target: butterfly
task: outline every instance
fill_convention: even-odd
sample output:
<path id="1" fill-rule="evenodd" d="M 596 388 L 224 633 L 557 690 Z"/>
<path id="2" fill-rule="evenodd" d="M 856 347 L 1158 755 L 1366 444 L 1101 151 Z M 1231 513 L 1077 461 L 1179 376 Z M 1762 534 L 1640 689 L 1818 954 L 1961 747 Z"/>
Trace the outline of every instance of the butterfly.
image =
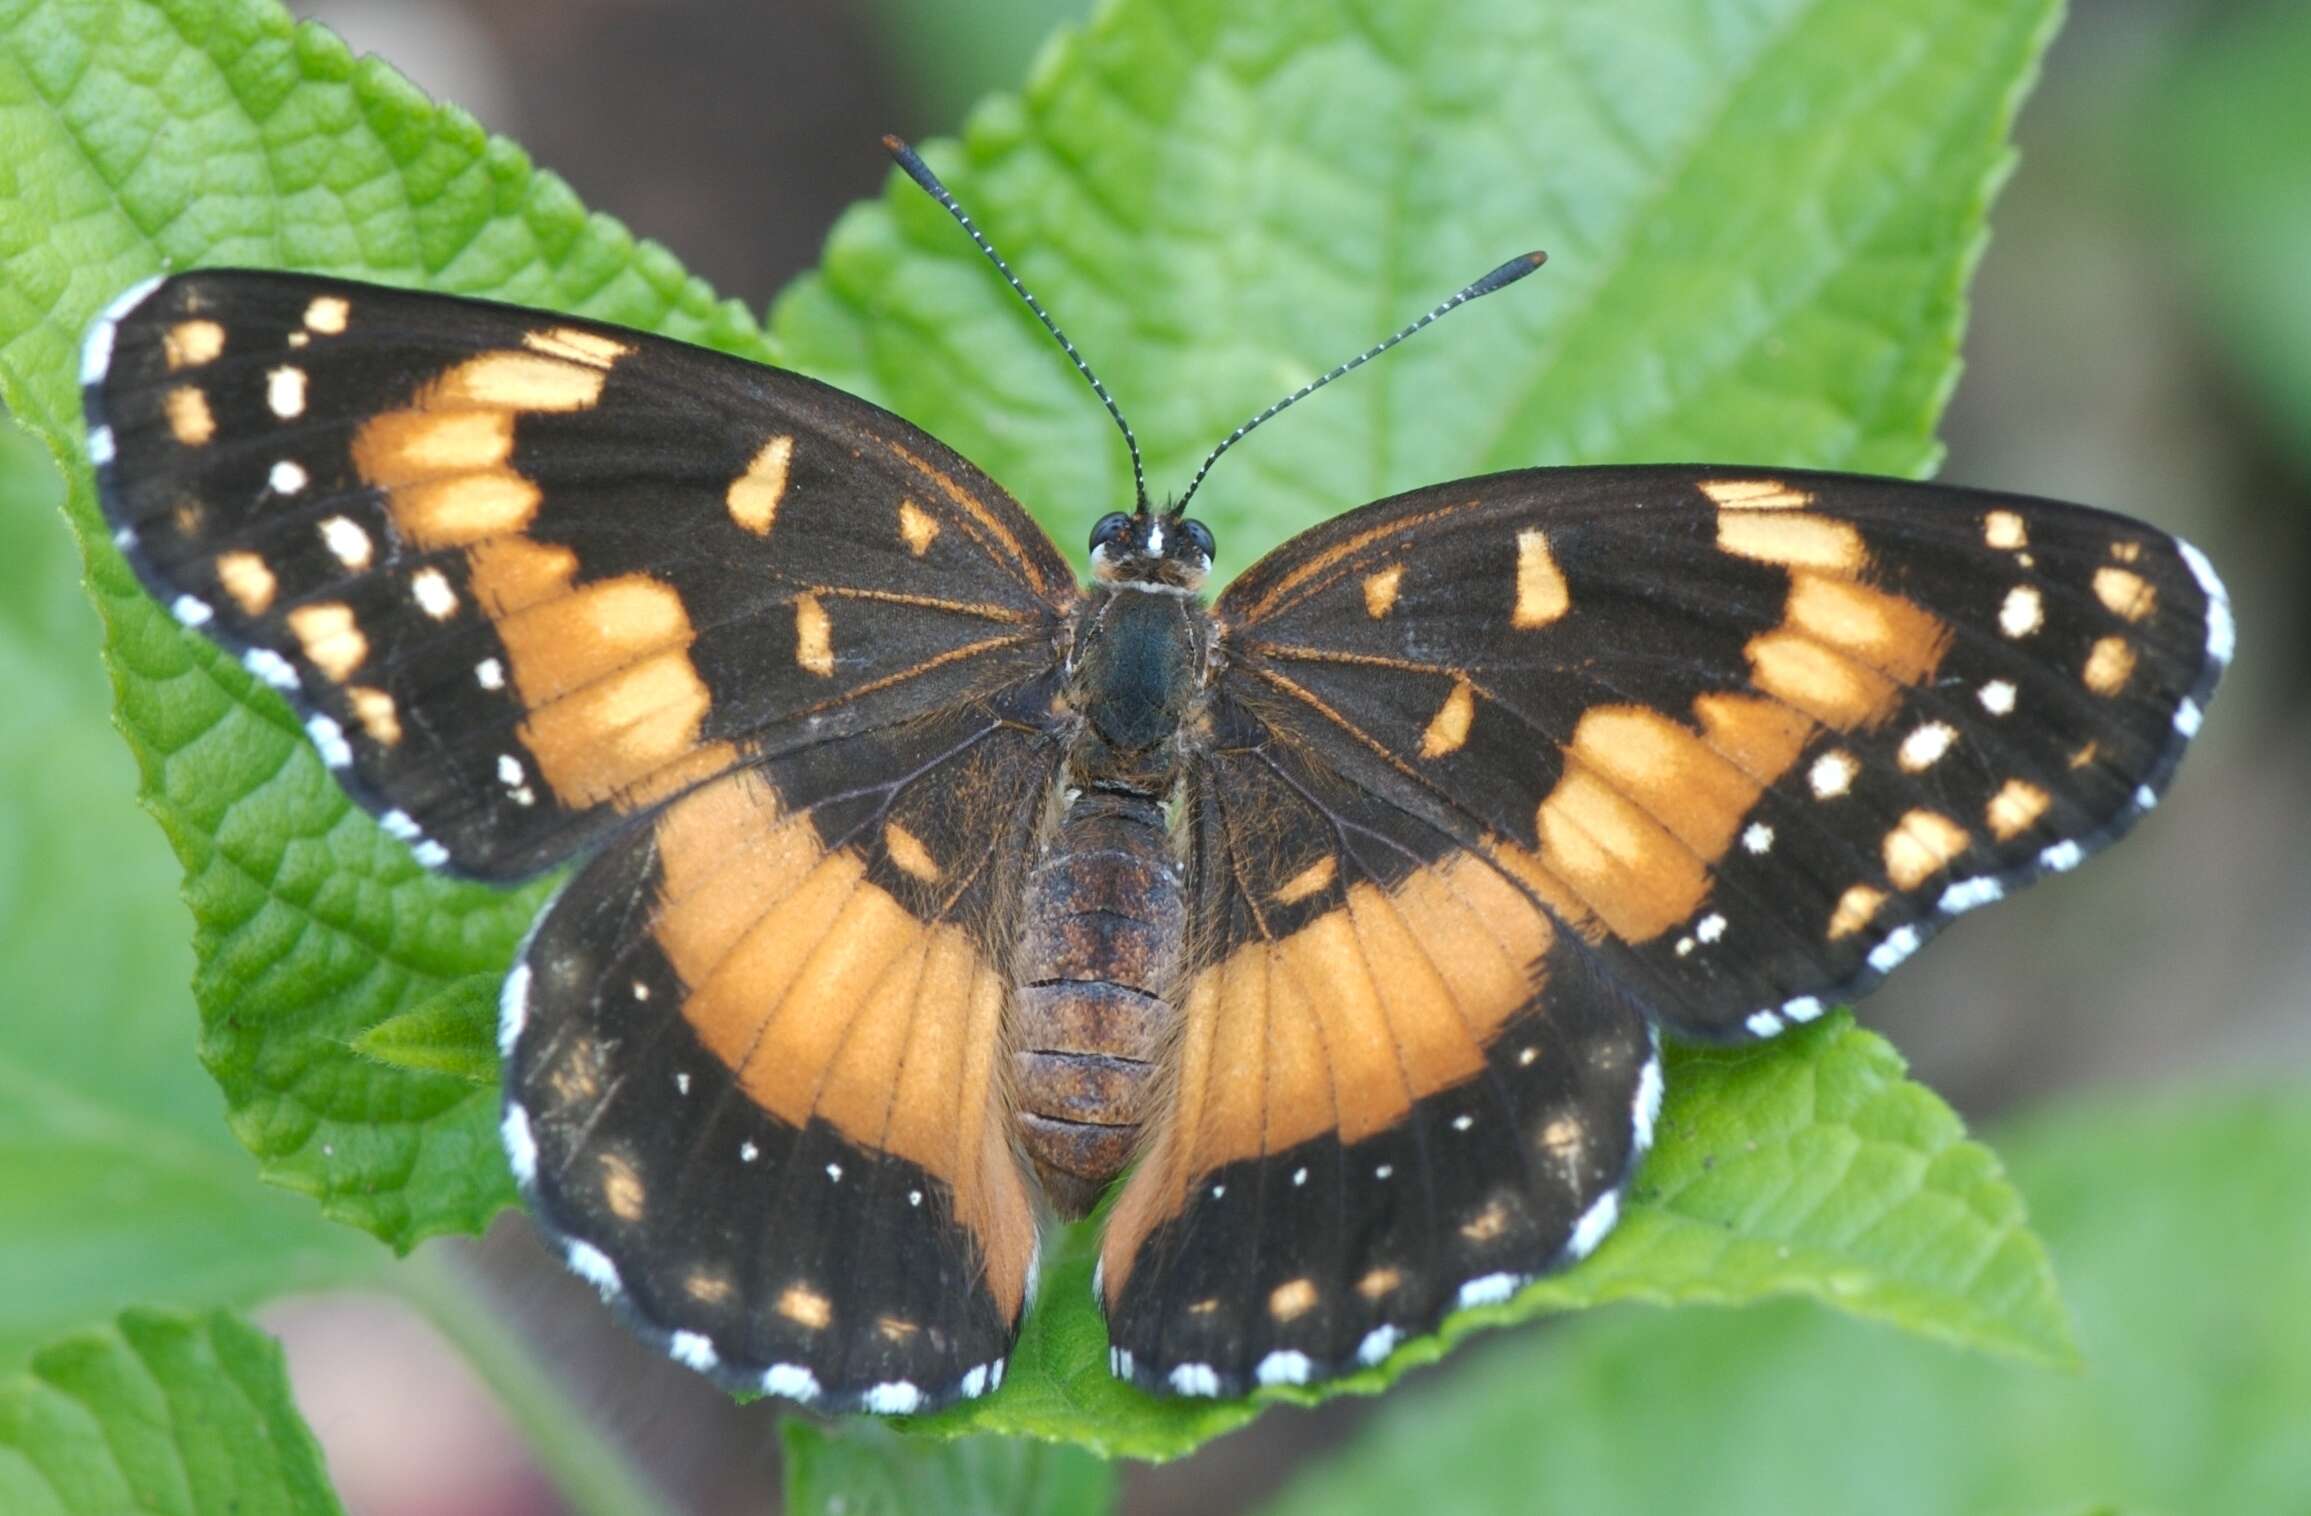
<path id="1" fill-rule="evenodd" d="M 569 1262 L 670 1355 L 727 1385 L 828 1409 L 916 1413 L 994 1389 L 1037 1280 L 1040 1220 L 1107 1205 L 1096 1285 L 1115 1375 L 1160 1394 L 1227 1395 L 1343 1374 L 1596 1248 L 1649 1144 L 1663 1087 L 1658 1039 L 1763 1040 L 1871 989 L 1945 923 L 2110 843 L 2158 801 L 2233 649 L 2224 588 L 2196 549 L 2137 520 L 2015 495 L 1795 470 L 1696 466 L 1537 468 L 1445 483 L 1363 506 L 1283 544 L 1206 602 L 1218 543 L 1181 501 L 1109 513 L 1091 528 L 1088 581 L 993 480 L 909 422 L 812 379 L 589 319 L 328 278 L 220 269 L 180 273 L 126 292 L 89 331 L 82 380 L 99 497 L 118 546 L 157 599 L 289 701 L 334 777 L 429 869 L 498 882 L 569 868 L 503 985 L 504 1143 L 524 1198 Z M 1530 271 L 1511 263 L 1406 330 Z M 892 150 L 1004 266 L 911 151 Z"/>

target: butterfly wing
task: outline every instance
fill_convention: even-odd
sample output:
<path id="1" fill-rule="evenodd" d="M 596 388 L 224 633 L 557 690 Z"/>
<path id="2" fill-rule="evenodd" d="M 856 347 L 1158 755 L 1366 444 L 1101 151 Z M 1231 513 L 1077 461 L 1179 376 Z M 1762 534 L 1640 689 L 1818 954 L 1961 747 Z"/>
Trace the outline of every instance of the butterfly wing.
<path id="1" fill-rule="evenodd" d="M 100 495 L 120 546 L 154 595 L 285 694 L 347 790 L 435 866 L 482 878 L 515 879 L 553 866 L 618 821 L 753 756 L 881 726 L 1032 677 L 1051 663 L 1053 630 L 1073 583 L 1056 550 L 997 486 L 931 438 L 878 408 L 796 375 L 632 331 L 507 306 L 273 272 L 193 271 L 129 293 L 91 332 L 85 397 Z"/>
<path id="2" fill-rule="evenodd" d="M 677 1357 L 731 1384 L 836 1408 L 918 1410 L 994 1383 L 1032 1277 L 1035 1222 L 992 1071 L 1024 858 L 1058 768 L 1048 713 L 1071 580 L 1056 551 L 1009 498 L 961 459 L 896 417 L 803 378 L 635 332 L 509 307 L 271 272 L 200 271 L 131 292 L 92 330 L 85 362 L 91 451 L 115 537 L 155 596 L 287 696 L 344 786 L 433 867 L 492 879 L 521 877 L 594 850 L 534 929 L 505 991 L 506 1145 L 529 1200 L 570 1258 Z"/>
<path id="3" fill-rule="evenodd" d="M 1628 1018 L 1710 1040 L 1768 1036 L 1870 988 L 1944 922 L 2106 845 L 2157 801 L 2230 653 L 2231 623 L 2219 583 L 2194 549 L 2138 522 L 2051 502 L 1845 476 L 1691 468 L 1611 468 L 1517 473 L 1425 490 L 1356 511 L 1287 545 L 1239 578 L 1217 603 L 1227 660 L 1195 812 L 1204 965 L 1186 982 L 1182 1095 L 1119 1203 L 1103 1257 L 1111 1329 L 1143 1382 L 1212 1389 L 1339 1370 L 1594 1243 L 1629 1156 L 1649 1132 L 1651 1095 Z M 1189 1334 L 1203 1282 L 1229 1269 L 1261 1279 L 1244 1312 Z M 1339 1178 L 1290 1219 L 1222 1210 L 1247 1185 L 1272 1198 L 1316 1185 L 1315 1153 Z M 1408 1293 L 1377 1310 L 1358 1287 L 1375 1272 Z M 1562 1060 L 1587 1081 L 1537 1085 Z M 1301 1093 L 1288 1113 L 1259 1080 Z M 1488 1121 L 1510 1140 L 1476 1151 Z M 1403 1186 L 1406 1153 L 1426 1167 Z"/>

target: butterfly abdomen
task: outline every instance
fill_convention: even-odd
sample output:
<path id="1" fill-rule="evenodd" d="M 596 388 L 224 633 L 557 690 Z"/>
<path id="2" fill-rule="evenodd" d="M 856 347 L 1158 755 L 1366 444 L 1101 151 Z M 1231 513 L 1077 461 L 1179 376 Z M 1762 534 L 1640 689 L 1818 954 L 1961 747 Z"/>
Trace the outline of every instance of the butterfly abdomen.
<path id="1" fill-rule="evenodd" d="M 1083 1215 L 1130 1158 L 1174 1012 L 1164 998 L 1185 929 L 1181 878 L 1159 799 L 1131 793 L 1086 790 L 1075 797 L 1028 883 L 1019 958 L 1013 1062 L 1021 1140 L 1056 1208 L 1069 1217 Z"/>

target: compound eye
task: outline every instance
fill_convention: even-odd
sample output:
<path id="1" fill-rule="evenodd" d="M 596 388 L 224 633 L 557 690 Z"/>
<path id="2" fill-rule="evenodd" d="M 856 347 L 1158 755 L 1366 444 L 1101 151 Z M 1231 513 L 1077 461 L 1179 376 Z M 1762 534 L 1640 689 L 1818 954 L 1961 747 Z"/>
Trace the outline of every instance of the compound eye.
<path id="1" fill-rule="evenodd" d="M 1090 548 L 1095 551 L 1104 546 L 1114 548 L 1128 542 L 1131 532 L 1132 519 L 1127 513 L 1111 512 L 1099 520 L 1092 529 L 1089 541 Z"/>
<path id="2" fill-rule="evenodd" d="M 1215 555 L 1215 540 L 1209 529 L 1199 521 L 1191 519 L 1184 522 L 1181 529 L 1188 542 L 1209 562 Z"/>

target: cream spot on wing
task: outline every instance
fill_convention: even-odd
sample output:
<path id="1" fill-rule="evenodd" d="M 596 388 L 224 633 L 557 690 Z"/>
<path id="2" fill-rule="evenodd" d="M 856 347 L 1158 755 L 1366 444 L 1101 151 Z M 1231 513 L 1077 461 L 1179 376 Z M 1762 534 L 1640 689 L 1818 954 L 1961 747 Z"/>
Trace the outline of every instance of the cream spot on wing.
<path id="1" fill-rule="evenodd" d="M 2082 672 L 2082 678 L 2090 690 L 2105 697 L 2117 694 L 2129 681 L 2135 669 L 2137 660 L 2134 648 L 2124 636 L 2110 635 L 2097 640 L 2092 647 Z"/>
<path id="2" fill-rule="evenodd" d="M 1395 605 L 1404 569 L 1402 564 L 1389 566 L 1366 577 L 1362 582 L 1362 592 L 1368 616 L 1375 620 L 1385 618 Z"/>
<path id="3" fill-rule="evenodd" d="M 170 389 L 164 398 L 164 411 L 172 435 L 179 444 L 187 447 L 204 445 L 214 437 L 216 426 L 205 393 L 199 388 L 187 385 Z"/>
<path id="4" fill-rule="evenodd" d="M 599 1157 L 604 1202 L 619 1219 L 630 1222 L 640 1219 L 645 1210 L 646 1194 L 643 1182 L 631 1162 L 616 1152 L 603 1152 Z"/>
<path id="5" fill-rule="evenodd" d="M 883 838 L 886 854 L 897 867 L 910 876 L 926 884 L 936 884 L 943 876 L 941 869 L 919 838 L 896 821 L 886 821 L 883 830 Z"/>
<path id="6" fill-rule="evenodd" d="M 831 1303 L 827 1297 L 800 1283 L 787 1287 L 778 1298 L 775 1309 L 784 1317 L 810 1330 L 823 1330 L 831 1321 Z"/>
<path id="7" fill-rule="evenodd" d="M 2107 566 L 2096 570 L 2092 582 L 2095 595 L 2112 613 L 2130 622 L 2139 622 L 2154 611 L 2157 597 L 2155 589 L 2138 574 L 2128 569 Z"/>
<path id="8" fill-rule="evenodd" d="M 1473 689 L 1466 680 L 1455 680 L 1450 692 L 1424 730 L 1420 752 L 1423 758 L 1432 759 L 1448 755 L 1465 744 L 1477 710 Z"/>
<path id="9" fill-rule="evenodd" d="M 277 494 L 286 496 L 295 494 L 303 490 L 309 481 L 308 472 L 296 461 L 283 459 L 273 464 L 268 475 L 268 486 Z"/>
<path id="10" fill-rule="evenodd" d="M 1999 615 L 1999 625 L 2007 637 L 2020 639 L 2036 632 L 2043 624 L 2043 609 L 2041 592 L 2033 585 L 2017 585 L 2010 590 L 2003 601 Z"/>
<path id="11" fill-rule="evenodd" d="M 346 692 L 358 720 L 370 738 L 384 747 L 396 746 L 403 736 L 396 703 L 390 694 L 380 689 L 366 686 L 349 686 Z"/>
<path id="12" fill-rule="evenodd" d="M 923 557 L 941 530 L 940 522 L 921 510 L 911 499 L 902 499 L 898 512 L 898 523 L 901 536 L 912 555 L 918 558 Z"/>
<path id="13" fill-rule="evenodd" d="M 351 307 L 348 300 L 340 296 L 322 295 L 314 298 L 308 305 L 302 317 L 302 324 L 310 331 L 324 335 L 336 335 L 346 331 Z"/>
<path id="14" fill-rule="evenodd" d="M 2009 510 L 1992 510 L 1984 517 L 1984 540 L 1989 547 L 2004 550 L 2019 550 L 2028 546 L 2026 524 L 2021 516 Z"/>
<path id="15" fill-rule="evenodd" d="M 342 602 L 324 602 L 299 606 L 288 613 L 287 620 L 307 659 L 334 681 L 343 682 L 366 658 L 368 650 L 365 636 L 358 627 L 350 607 Z"/>
<path id="16" fill-rule="evenodd" d="M 2017 691 L 2015 685 L 2008 680 L 1994 679 L 1983 684 L 1978 694 L 1979 703 L 1993 715 L 2009 715 L 2015 708 Z"/>
<path id="17" fill-rule="evenodd" d="M 1887 897 L 1884 891 L 1865 884 L 1857 884 L 1848 888 L 1839 899 L 1828 926 L 1827 935 L 1833 940 L 1848 936 L 1862 929 L 1871 921 Z"/>
<path id="18" fill-rule="evenodd" d="M 284 420 L 297 418 L 303 414 L 306 405 L 308 382 L 304 369 L 293 366 L 281 366 L 267 372 L 267 404 L 275 415 Z"/>
<path id="19" fill-rule="evenodd" d="M 1930 767 L 1946 754 L 1957 738 L 1957 730 L 1943 721 L 1929 721 L 1913 729 L 1903 740 L 1897 752 L 1898 763 L 1905 772 L 1918 773 Z"/>
<path id="20" fill-rule="evenodd" d="M 794 601 L 796 636 L 796 662 L 806 671 L 824 677 L 833 674 L 834 658 L 831 642 L 831 623 L 827 613 L 813 594 L 804 593 Z"/>
<path id="21" fill-rule="evenodd" d="M 187 367 L 196 367 L 212 361 L 222 353 L 225 341 L 225 329 L 214 320 L 198 319 L 177 323 L 164 334 L 163 341 L 166 368 L 171 371 Z"/>
<path id="22" fill-rule="evenodd" d="M 1999 841 L 2007 841 L 2027 830 L 2043 815 L 2050 803 L 2050 795 L 2041 787 L 2018 778 L 2008 780 L 1986 805 L 1985 822 Z"/>
<path id="23" fill-rule="evenodd" d="M 618 359 L 633 351 L 631 346 L 604 335 L 572 327 L 554 327 L 526 332 L 523 339 L 525 347 L 539 353 L 607 371 Z"/>
<path id="24" fill-rule="evenodd" d="M 1777 479 L 1752 479 L 1703 480 L 1698 487 L 1720 509 L 1800 510 L 1812 504 L 1813 495 L 1790 487 Z"/>
<path id="25" fill-rule="evenodd" d="M 1271 897 L 1277 904 L 1292 905 L 1317 894 L 1330 886 L 1336 876 L 1337 862 L 1333 855 L 1325 854 L 1300 871 L 1273 892 Z"/>
<path id="26" fill-rule="evenodd" d="M 1318 1291 L 1310 1279 L 1303 1277 L 1280 1284 L 1270 1293 L 1269 1306 L 1271 1315 L 1280 1322 L 1289 1322 L 1313 1309 L 1318 1302 Z"/>
<path id="27" fill-rule="evenodd" d="M 1510 1219 L 1508 1208 L 1496 1198 L 1459 1227 L 1460 1234 L 1468 1241 L 1479 1244 L 1497 1239 L 1507 1231 Z"/>
<path id="28" fill-rule="evenodd" d="M 1354 1287 L 1357 1293 L 1368 1301 L 1377 1300 L 1395 1290 L 1402 1281 L 1401 1271 L 1393 1267 L 1381 1266 L 1372 1269 L 1358 1279 Z"/>
<path id="29" fill-rule="evenodd" d="M 1544 530 L 1526 528 L 1517 533 L 1517 578 L 1512 623 L 1517 629 L 1533 629 L 1545 626 L 1562 617 L 1570 608 L 1569 587 L 1554 558 Z"/>
<path id="30" fill-rule="evenodd" d="M 236 550 L 220 554 L 216 563 L 217 575 L 223 588 L 245 614 L 253 617 L 263 614 L 273 601 L 277 588 L 275 576 L 260 556 L 250 551 Z"/>
<path id="31" fill-rule="evenodd" d="M 1948 817 L 1927 809 L 1912 809 L 1884 836 L 1881 848 L 1887 875 L 1902 890 L 1912 890 L 1941 870 L 1970 844 L 1967 830 Z"/>
<path id="32" fill-rule="evenodd" d="M 767 535 L 774 525 L 776 513 L 786 491 L 795 442 L 791 434 L 771 437 L 751 460 L 746 470 L 733 480 L 726 493 L 726 505 L 733 522 L 755 535 Z"/>

